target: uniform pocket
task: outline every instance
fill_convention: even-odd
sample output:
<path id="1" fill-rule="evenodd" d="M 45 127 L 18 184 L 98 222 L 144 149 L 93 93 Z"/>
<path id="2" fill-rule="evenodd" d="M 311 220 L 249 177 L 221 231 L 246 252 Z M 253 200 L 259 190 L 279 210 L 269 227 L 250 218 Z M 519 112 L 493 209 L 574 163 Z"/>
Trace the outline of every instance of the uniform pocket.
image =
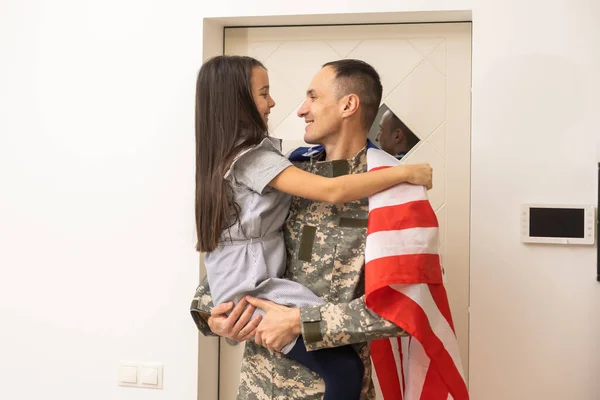
<path id="1" fill-rule="evenodd" d="M 286 278 L 294 280 L 310 289 L 318 296 L 328 298 L 330 289 L 335 251 L 335 245 L 330 242 L 324 243 L 319 238 L 317 227 L 308 225 L 304 225 L 300 231 L 297 247 L 294 256 L 294 261 L 288 264 L 290 269 L 286 273 Z"/>

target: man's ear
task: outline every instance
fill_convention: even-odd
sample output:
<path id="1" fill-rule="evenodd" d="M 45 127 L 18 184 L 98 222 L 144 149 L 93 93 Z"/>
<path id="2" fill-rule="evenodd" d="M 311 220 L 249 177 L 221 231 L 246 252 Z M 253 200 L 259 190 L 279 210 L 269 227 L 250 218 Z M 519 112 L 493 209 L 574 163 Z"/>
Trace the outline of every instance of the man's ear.
<path id="1" fill-rule="evenodd" d="M 400 143 L 404 141 L 405 137 L 404 133 L 403 133 L 402 129 L 398 128 L 399 129 L 394 130 L 393 136 L 395 143 Z"/>
<path id="2" fill-rule="evenodd" d="M 343 97 L 343 102 L 342 117 L 349 117 L 355 114 L 358 110 L 360 105 L 360 101 L 359 97 L 355 94 L 350 94 Z"/>

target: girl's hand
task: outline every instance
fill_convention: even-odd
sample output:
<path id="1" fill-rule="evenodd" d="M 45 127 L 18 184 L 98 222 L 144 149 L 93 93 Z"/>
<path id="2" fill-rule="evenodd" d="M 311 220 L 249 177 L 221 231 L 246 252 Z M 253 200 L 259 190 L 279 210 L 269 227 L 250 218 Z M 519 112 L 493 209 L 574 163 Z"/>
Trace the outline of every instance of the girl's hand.
<path id="1" fill-rule="evenodd" d="M 408 164 L 401 166 L 409 169 L 408 178 L 408 182 L 415 185 L 425 186 L 429 191 L 432 187 L 432 168 L 429 164 L 425 163 L 419 164 Z"/>

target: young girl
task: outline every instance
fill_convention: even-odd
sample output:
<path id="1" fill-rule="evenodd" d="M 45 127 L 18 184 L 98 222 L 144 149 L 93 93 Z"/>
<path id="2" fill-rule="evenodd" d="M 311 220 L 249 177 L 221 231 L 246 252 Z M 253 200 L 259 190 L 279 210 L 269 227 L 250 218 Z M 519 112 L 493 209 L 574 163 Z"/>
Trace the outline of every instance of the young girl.
<path id="1" fill-rule="evenodd" d="M 426 165 L 405 165 L 369 173 L 327 178 L 311 174 L 293 166 L 281 152 L 279 141 L 267 136 L 267 126 L 269 111 L 275 104 L 269 93 L 268 73 L 259 61 L 248 57 L 234 56 L 219 56 L 204 63 L 198 75 L 196 93 L 196 218 L 199 251 L 206 252 L 205 263 L 210 288 L 214 305 L 230 301 L 237 303 L 246 295 L 262 298 L 284 305 L 297 307 L 323 304 L 323 300 L 301 284 L 281 278 L 285 272 L 286 258 L 282 228 L 289 210 L 291 195 L 319 201 L 342 203 L 361 199 L 402 182 L 424 185 L 431 185 L 431 169 Z M 359 400 L 364 366 L 351 346 L 314 351 L 309 358 L 299 338 L 282 348 L 282 352 L 302 363 L 320 375 L 326 384 L 324 400 Z"/>

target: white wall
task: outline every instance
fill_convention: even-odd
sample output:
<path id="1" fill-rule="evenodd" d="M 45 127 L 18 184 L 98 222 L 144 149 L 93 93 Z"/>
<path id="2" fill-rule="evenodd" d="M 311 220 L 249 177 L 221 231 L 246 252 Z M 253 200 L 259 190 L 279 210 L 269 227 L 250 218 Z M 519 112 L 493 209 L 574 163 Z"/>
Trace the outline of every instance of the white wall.
<path id="1" fill-rule="evenodd" d="M 194 249 L 194 169 L 193 109 L 195 73 L 200 64 L 201 20 L 166 2 L 98 1 L 7 1 L 0 6 L 0 375 L 0 400 L 60 399 L 65 400 L 153 399 L 180 400 L 196 398 L 197 332 L 187 310 L 198 279 L 198 257 Z M 164 363 L 164 391 L 117 387 L 118 360 Z"/>
<path id="2" fill-rule="evenodd" d="M 518 206 L 524 202 L 596 202 L 596 163 L 600 158 L 597 112 L 600 107 L 600 4 L 595 0 L 528 0 L 424 0 L 334 1 L 306 0 L 300 3 L 266 0 L 257 5 L 238 0 L 226 2 L 113 0 L 107 1 L 75 1 L 7 0 L 0 7 L 0 363 L 0 398 L 14 400 L 41 398 L 82 399 L 195 399 L 196 337 L 187 309 L 197 278 L 193 223 L 193 99 L 195 74 L 201 62 L 202 17 L 473 9 L 473 108 L 471 298 L 471 386 L 473 400 L 600 399 L 600 285 L 595 282 L 595 248 L 580 248 L 523 246 L 518 240 Z M 117 388 L 116 363 L 121 359 L 165 363 L 165 391 Z"/>

